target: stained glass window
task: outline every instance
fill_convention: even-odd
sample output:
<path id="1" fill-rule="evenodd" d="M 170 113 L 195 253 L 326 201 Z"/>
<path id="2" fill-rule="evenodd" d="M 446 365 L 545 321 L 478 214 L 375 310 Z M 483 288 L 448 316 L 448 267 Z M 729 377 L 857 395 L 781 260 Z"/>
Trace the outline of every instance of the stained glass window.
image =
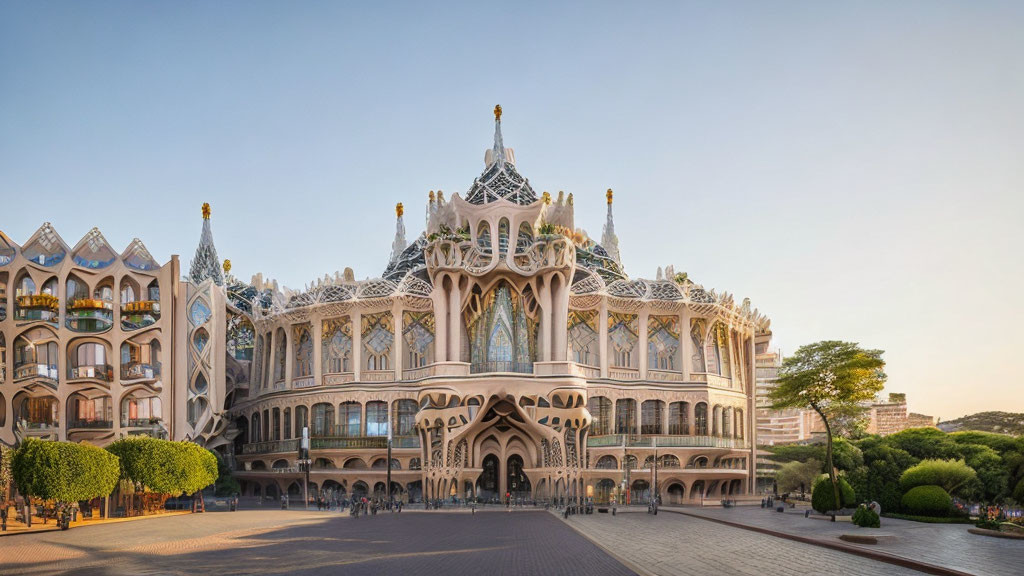
<path id="1" fill-rule="evenodd" d="M 323 320 L 322 341 L 322 360 L 324 373 L 340 373 L 352 371 L 350 366 L 352 351 L 351 324 L 349 317 L 344 317 L 333 319 Z"/>
<path id="2" fill-rule="evenodd" d="M 585 311 L 570 310 L 568 320 L 569 327 L 568 332 L 571 357 L 577 363 L 596 367 L 600 365 L 599 338 L 598 326 L 599 318 L 598 312 L 593 310 Z"/>
<path id="3" fill-rule="evenodd" d="M 199 326 L 205 323 L 210 317 L 212 313 L 208 305 L 202 299 L 198 299 L 193 302 L 190 311 L 190 315 L 191 321 L 194 326 Z"/>

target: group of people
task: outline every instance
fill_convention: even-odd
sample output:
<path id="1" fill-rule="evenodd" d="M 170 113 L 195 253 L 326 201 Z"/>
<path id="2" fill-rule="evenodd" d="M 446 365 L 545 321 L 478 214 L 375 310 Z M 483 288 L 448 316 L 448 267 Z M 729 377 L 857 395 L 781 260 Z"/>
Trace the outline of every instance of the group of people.
<path id="1" fill-rule="evenodd" d="M 387 511 L 401 513 L 404 506 L 403 501 L 386 501 L 382 499 L 368 499 L 364 497 L 360 499 L 353 499 L 349 507 L 351 516 L 357 518 L 361 515 L 368 515 L 375 516 L 378 511 Z"/>

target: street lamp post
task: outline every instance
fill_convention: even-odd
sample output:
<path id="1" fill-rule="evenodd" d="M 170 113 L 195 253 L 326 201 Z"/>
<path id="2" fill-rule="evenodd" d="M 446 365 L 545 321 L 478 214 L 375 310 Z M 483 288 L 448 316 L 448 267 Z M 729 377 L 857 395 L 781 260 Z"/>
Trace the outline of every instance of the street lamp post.
<path id="1" fill-rule="evenodd" d="M 391 474 L 392 470 L 392 450 L 393 438 L 391 426 L 388 424 L 387 445 L 387 464 L 386 487 L 386 494 L 389 508 L 392 504 Z"/>
<path id="2" fill-rule="evenodd" d="M 300 467 L 300 471 L 303 471 L 305 480 L 303 487 L 303 492 L 306 510 L 309 510 L 308 488 L 311 463 L 310 455 L 309 429 L 305 425 L 302 430 L 302 436 L 300 446 L 298 463 Z"/>

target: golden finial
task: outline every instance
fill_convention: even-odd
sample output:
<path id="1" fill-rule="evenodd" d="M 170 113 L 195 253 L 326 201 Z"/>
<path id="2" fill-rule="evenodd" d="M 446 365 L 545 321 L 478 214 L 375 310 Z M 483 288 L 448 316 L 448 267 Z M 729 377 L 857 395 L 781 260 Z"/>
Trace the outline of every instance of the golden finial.
<path id="1" fill-rule="evenodd" d="M 542 199 L 543 203 L 547 205 L 551 204 L 551 198 L 550 194 L 546 191 L 545 190 L 542 194 Z"/>
<path id="2" fill-rule="evenodd" d="M 401 218 L 402 217 L 404 213 L 404 209 L 403 205 L 401 202 L 397 203 L 395 209 L 397 218 Z"/>
<path id="3" fill-rule="evenodd" d="M 613 201 L 613 189 L 609 188 L 606 193 L 607 204 L 611 205 Z"/>
<path id="4" fill-rule="evenodd" d="M 204 220 L 208 220 L 210 218 L 211 212 L 210 204 L 207 202 L 202 204 L 202 215 Z"/>
<path id="5" fill-rule="evenodd" d="M 228 258 L 223 261 L 223 270 L 225 274 L 229 273 L 232 267 L 231 262 Z"/>
<path id="6" fill-rule="evenodd" d="M 435 200 L 435 194 L 433 190 L 430 190 L 429 193 L 429 200 L 432 204 Z"/>
<path id="7" fill-rule="evenodd" d="M 500 120 L 502 113 L 502 109 L 500 105 L 501 104 L 497 105 L 496 105 L 494 109 L 494 113 L 496 121 L 500 121 Z"/>

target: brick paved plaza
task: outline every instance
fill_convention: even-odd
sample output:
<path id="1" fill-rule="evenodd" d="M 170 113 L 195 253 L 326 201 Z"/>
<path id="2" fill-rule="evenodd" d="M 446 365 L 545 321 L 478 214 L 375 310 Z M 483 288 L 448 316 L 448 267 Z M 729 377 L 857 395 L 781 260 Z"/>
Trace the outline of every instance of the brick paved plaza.
<path id="1" fill-rule="evenodd" d="M 356 519 L 329 513 L 267 510 L 180 516 L 142 520 L 54 532 L 0 538 L 0 575 L 24 574 L 127 575 L 144 574 L 316 574 L 379 575 L 485 574 L 489 576 L 522 574 L 625 575 L 633 573 L 570 528 L 554 515 L 543 512 L 418 513 L 384 514 Z"/>
<path id="2" fill-rule="evenodd" d="M 666 511 L 656 517 L 640 512 L 572 516 L 567 524 L 553 514 L 540 511 L 482 511 L 476 514 L 409 511 L 356 519 L 330 512 L 247 510 L 238 512 L 175 516 L 0 538 L 0 574 L 68 574 L 99 575 L 142 574 L 393 574 L 484 574 L 488 576 L 521 574 L 612 575 L 640 573 L 662 575 L 886 575 L 901 576 L 920 572 L 855 555 Z M 1014 575 L 1024 559 L 1024 543 L 968 535 L 965 527 L 885 521 L 899 539 L 874 549 L 976 574 Z M 686 512 L 787 532 L 831 538 L 854 527 L 755 509 L 690 509 Z"/>

